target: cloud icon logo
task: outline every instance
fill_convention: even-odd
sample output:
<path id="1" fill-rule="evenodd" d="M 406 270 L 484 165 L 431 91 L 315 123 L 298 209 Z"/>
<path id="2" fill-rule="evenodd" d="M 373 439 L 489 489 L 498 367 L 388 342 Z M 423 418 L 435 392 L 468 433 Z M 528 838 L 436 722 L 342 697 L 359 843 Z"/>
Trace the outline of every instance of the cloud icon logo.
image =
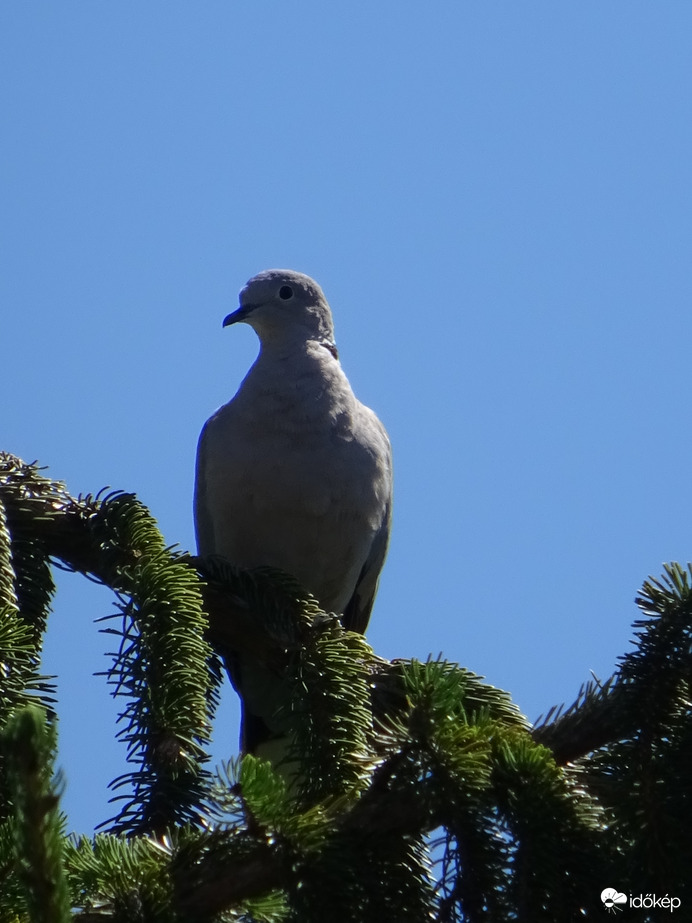
<path id="1" fill-rule="evenodd" d="M 627 895 L 612 888 L 606 888 L 601 893 L 601 899 L 605 907 L 609 910 L 619 909 L 618 905 L 627 904 Z"/>

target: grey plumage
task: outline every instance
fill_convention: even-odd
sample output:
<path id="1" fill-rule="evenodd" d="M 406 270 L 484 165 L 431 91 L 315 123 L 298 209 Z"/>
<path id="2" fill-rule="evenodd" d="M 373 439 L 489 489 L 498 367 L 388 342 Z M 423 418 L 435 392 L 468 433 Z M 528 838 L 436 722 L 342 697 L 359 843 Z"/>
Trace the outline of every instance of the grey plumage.
<path id="1" fill-rule="evenodd" d="M 328 611 L 339 614 L 346 629 L 365 632 L 386 553 L 390 529 L 392 482 L 391 450 L 387 433 L 375 414 L 356 399 L 338 360 L 330 308 L 318 284 L 303 274 L 285 270 L 270 270 L 253 277 L 240 293 L 240 308 L 225 319 L 224 326 L 243 321 L 253 327 L 260 340 L 260 352 L 234 398 L 215 413 L 204 425 L 198 447 L 195 492 L 195 521 L 199 555 L 218 554 L 244 569 L 270 565 L 292 574 Z M 270 687 L 250 692 L 250 686 L 273 686 L 271 679 L 248 675 L 254 668 L 240 657 L 233 677 L 244 701 L 244 749 L 254 749 L 249 712 L 272 708 Z M 271 730 L 271 714 L 258 716 Z"/>

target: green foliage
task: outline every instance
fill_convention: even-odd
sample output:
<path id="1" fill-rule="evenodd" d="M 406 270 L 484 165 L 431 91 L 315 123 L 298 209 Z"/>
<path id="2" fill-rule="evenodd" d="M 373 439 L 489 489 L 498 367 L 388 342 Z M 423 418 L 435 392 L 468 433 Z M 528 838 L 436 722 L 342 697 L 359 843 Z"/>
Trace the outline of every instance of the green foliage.
<path id="1" fill-rule="evenodd" d="M 12 852 L 3 854 L 3 864 L 10 882 L 14 879 L 15 912 L 25 909 L 33 923 L 66 923 L 70 919 L 68 889 L 62 860 L 63 840 L 62 822 L 58 810 L 60 784 L 54 782 L 52 769 L 57 737 L 54 726 L 47 724 L 45 712 L 36 706 L 27 706 L 12 717 L 3 730 L 0 742 L 7 766 L 7 793 L 14 808 L 14 818 L 5 827 L 2 846 L 6 849 L 13 844 Z M 7 920 L 11 910 L 6 908 Z"/>
<path id="2" fill-rule="evenodd" d="M 31 530 L 21 518 L 16 524 L 12 516 L 12 531 L 10 531 L 11 512 L 33 510 L 36 479 L 52 500 L 56 495 L 57 485 L 39 476 L 35 467 L 13 463 L 3 464 L 0 457 L 0 471 L 4 471 L 2 496 L 0 500 L 0 729 L 4 728 L 15 713 L 30 703 L 41 704 L 50 711 L 53 688 L 39 670 L 41 649 L 49 606 L 54 587 L 40 540 L 31 541 Z M 0 748 L 0 791 L 6 791 L 9 785 L 5 748 Z M 0 799 L 0 823 L 12 817 L 12 808 L 6 799 Z"/>
<path id="3" fill-rule="evenodd" d="M 620 843 L 619 872 L 622 880 L 636 881 L 641 892 L 674 894 L 692 900 L 690 881 L 690 832 L 692 828 L 692 790 L 689 783 L 692 754 L 692 710 L 691 691 L 692 669 L 692 604 L 691 571 L 674 564 L 666 566 L 662 579 L 646 581 L 637 601 L 645 618 L 635 622 L 636 649 L 622 657 L 616 684 L 626 692 L 629 713 L 636 711 L 637 722 L 609 746 L 600 747 L 584 765 L 584 776 L 610 817 Z"/>
<path id="4" fill-rule="evenodd" d="M 287 576 L 273 571 L 241 572 L 222 560 L 199 561 L 166 548 L 150 513 L 129 493 L 73 499 L 64 488 L 9 455 L 0 464 L 0 923 L 36 921 L 233 921 L 267 923 L 422 921 L 489 923 L 604 919 L 599 893 L 606 885 L 692 901 L 689 873 L 692 831 L 690 684 L 692 613 L 692 571 L 670 564 L 661 580 L 647 580 L 638 601 L 643 617 L 635 623 L 636 643 L 607 682 L 586 684 L 571 707 L 551 709 L 542 725 L 531 728 L 505 693 L 487 685 L 476 674 L 444 660 L 386 662 L 376 656 L 361 636 L 346 632 Z M 50 691 L 38 671 L 42 635 L 52 590 L 52 560 L 112 586 L 119 606 L 118 625 L 106 628 L 119 642 L 108 678 L 124 701 L 121 734 L 133 770 L 117 781 L 126 805 L 107 832 L 78 840 L 64 836 L 58 809 L 59 786 L 54 780 L 55 723 L 45 709 Z M 277 724 L 288 743 L 276 765 L 248 754 L 208 773 L 206 747 L 220 683 L 219 655 L 231 663 L 237 650 L 252 657 L 280 682 L 284 700 Z M 638 920 L 658 920 L 656 909 L 639 913 Z"/>
<path id="5" fill-rule="evenodd" d="M 293 693 L 284 708 L 291 711 L 291 743 L 287 762 L 294 767 L 302 802 L 309 805 L 331 796 L 358 792 L 366 784 L 372 768 L 369 741 L 372 730 L 372 715 L 369 702 L 369 672 L 374 659 L 374 654 L 361 635 L 344 631 L 338 619 L 333 616 L 318 619 L 288 667 L 288 674 Z"/>
<path id="6" fill-rule="evenodd" d="M 18 872 L 17 849 L 17 836 L 16 823 L 13 816 L 0 823 L 0 923 L 18 923 L 22 919 L 26 919 L 27 907 L 26 894 L 24 884 Z"/>
<path id="7" fill-rule="evenodd" d="M 165 830 L 168 826 L 196 820 L 206 778 L 201 767 L 207 758 L 203 748 L 209 739 L 211 714 L 216 703 L 213 691 L 214 674 L 208 669 L 213 652 L 203 636 L 207 626 L 197 574 L 189 566 L 165 548 L 153 518 L 133 495 L 117 494 L 107 497 L 101 504 L 94 535 L 110 553 L 122 548 L 134 556 L 134 562 L 121 572 L 119 598 L 123 618 L 120 649 L 109 675 L 116 688 L 116 693 L 130 699 L 121 716 L 125 726 L 118 736 L 128 745 L 128 759 L 139 768 L 114 784 L 118 787 L 125 785 L 134 789 L 118 819 L 117 830 Z"/>
<path id="8" fill-rule="evenodd" d="M 175 915 L 170 908 L 170 848 L 150 838 L 140 837 L 127 839 L 106 835 L 98 835 L 91 840 L 84 837 L 68 840 L 65 852 L 65 862 L 74 904 L 84 915 L 96 915 L 124 923 L 131 921 L 174 921 Z"/>
<path id="9" fill-rule="evenodd" d="M 46 505 L 64 502 L 65 494 L 61 485 L 40 476 L 36 465 L 26 465 L 13 458 L 0 454 L 0 470 L 3 482 L 3 501 L 0 505 L 0 575 L 3 587 L 0 591 L 0 601 L 10 605 L 19 611 L 23 620 L 31 627 L 35 646 L 39 651 L 54 587 L 45 547 L 33 524 L 42 519 Z"/>

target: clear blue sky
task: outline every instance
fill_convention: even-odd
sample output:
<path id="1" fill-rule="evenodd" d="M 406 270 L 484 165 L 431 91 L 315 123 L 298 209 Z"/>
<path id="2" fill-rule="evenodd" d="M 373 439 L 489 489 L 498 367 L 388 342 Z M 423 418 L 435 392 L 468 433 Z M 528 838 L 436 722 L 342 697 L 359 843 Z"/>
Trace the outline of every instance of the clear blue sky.
<path id="1" fill-rule="evenodd" d="M 604 679 L 630 645 L 635 593 L 647 575 L 660 573 L 662 562 L 692 558 L 690 467 L 692 139 L 692 3 L 678 2 L 349 2 L 67 2 L 0 4 L 2 335 L 4 398 L 0 411 L 0 447 L 48 466 L 76 494 L 108 486 L 136 492 L 157 517 L 168 543 L 194 548 L 191 502 L 196 439 L 206 417 L 232 396 L 257 351 L 250 328 L 220 328 L 246 279 L 266 267 L 293 267 L 317 278 L 332 304 L 343 365 L 359 397 L 375 409 L 389 429 L 395 452 L 396 495 L 393 538 L 368 638 L 386 658 L 443 653 L 509 691 L 530 719 L 574 695 L 592 670 Z M 113 741 L 116 707 L 101 676 L 109 644 L 91 620 L 114 611 L 109 593 L 76 576 L 62 577 L 46 646 L 45 669 L 58 674 L 66 805 L 73 828 L 86 831 L 109 815 L 107 782 L 122 771 L 123 747 Z M 230 694 L 216 730 L 216 757 L 236 750 L 237 713 Z"/>

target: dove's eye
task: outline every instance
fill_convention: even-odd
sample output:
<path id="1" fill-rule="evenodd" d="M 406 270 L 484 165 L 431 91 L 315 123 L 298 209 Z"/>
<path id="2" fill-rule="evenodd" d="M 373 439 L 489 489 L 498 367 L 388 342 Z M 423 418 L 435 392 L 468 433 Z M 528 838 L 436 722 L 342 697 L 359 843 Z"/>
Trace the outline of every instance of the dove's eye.
<path id="1" fill-rule="evenodd" d="M 279 296 L 282 300 L 286 300 L 290 299 L 293 295 L 293 289 L 287 285 L 283 285 L 279 290 Z"/>

